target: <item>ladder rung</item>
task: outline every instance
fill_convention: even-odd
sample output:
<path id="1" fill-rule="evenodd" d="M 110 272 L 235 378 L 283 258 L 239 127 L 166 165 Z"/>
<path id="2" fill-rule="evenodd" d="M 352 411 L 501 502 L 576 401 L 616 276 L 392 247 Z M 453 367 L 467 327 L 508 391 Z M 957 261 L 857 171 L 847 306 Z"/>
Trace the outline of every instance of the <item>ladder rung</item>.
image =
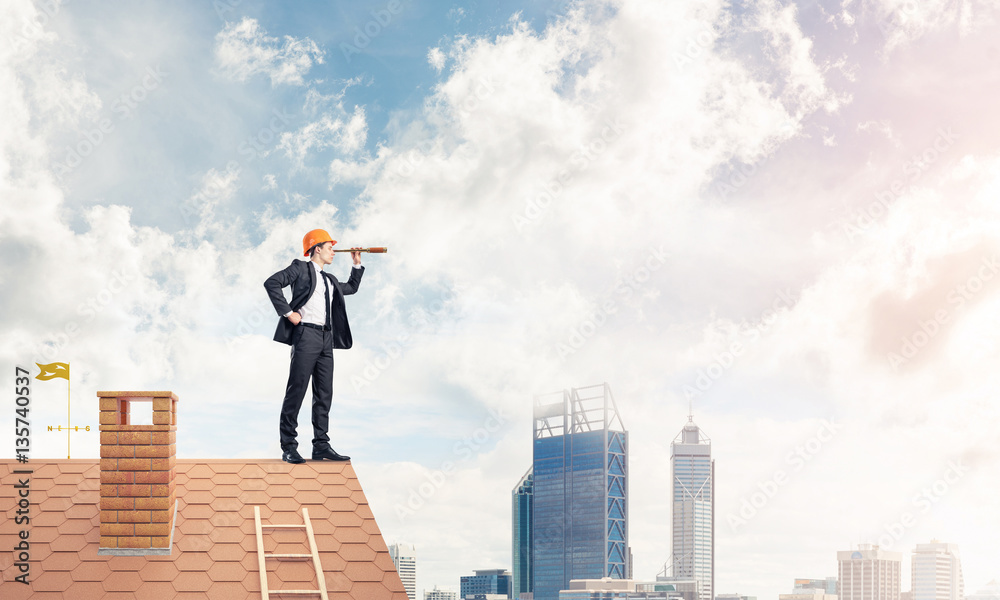
<path id="1" fill-rule="evenodd" d="M 274 525 L 265 525 L 261 522 L 259 506 L 254 506 L 254 516 L 259 574 L 260 575 L 262 600 L 269 600 L 269 594 L 284 595 L 319 595 L 322 600 L 328 600 L 325 577 L 307 508 L 302 506 L 303 525 L 286 524 Z M 267 572 L 265 563 L 267 558 L 276 559 L 292 559 L 311 560 L 316 573 L 319 590 L 269 590 L 267 584 Z M 263 529 L 294 529 L 305 529 L 310 554 L 268 554 L 264 553 L 263 534 Z"/>

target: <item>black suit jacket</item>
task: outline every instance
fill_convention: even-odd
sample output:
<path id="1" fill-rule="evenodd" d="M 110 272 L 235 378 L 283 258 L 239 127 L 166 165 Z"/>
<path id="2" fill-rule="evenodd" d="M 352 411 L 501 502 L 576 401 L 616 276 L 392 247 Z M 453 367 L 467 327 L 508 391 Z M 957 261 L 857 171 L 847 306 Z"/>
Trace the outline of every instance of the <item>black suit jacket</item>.
<path id="1" fill-rule="evenodd" d="M 310 298 L 317 284 L 316 270 L 308 261 L 295 259 L 290 266 L 274 274 L 264 282 L 264 286 L 279 317 L 279 321 L 273 339 L 279 342 L 291 345 L 297 326 L 283 316 L 292 311 L 297 312 Z M 321 273 L 331 282 L 331 311 L 334 349 L 350 349 L 353 343 L 346 312 L 344 296 L 354 294 L 358 289 L 364 270 L 363 266 L 359 268 L 352 268 L 349 280 L 345 283 L 341 283 L 332 275 L 325 272 Z M 292 290 L 291 302 L 286 301 L 282 289 L 287 286 L 291 286 Z"/>

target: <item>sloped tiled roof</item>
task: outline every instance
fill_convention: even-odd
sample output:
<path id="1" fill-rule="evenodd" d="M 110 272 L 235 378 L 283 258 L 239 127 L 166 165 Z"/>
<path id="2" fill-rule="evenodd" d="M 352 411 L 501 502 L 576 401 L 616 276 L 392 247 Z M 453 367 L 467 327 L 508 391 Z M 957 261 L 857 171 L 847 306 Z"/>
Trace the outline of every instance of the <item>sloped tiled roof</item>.
<path id="1" fill-rule="evenodd" d="M 26 466 L 10 460 L 0 461 L 0 595 L 4 600 L 35 599 L 91 600 L 96 599 L 237 599 L 261 597 L 253 506 L 259 505 L 263 524 L 302 524 L 302 507 L 308 508 L 331 600 L 406 600 L 406 594 L 351 464 L 316 460 L 294 466 L 278 460 L 177 460 L 176 474 L 178 509 L 171 556 L 98 556 L 100 468 L 96 460 L 33 460 Z M 31 587 L 12 581 L 18 573 L 12 551 L 22 526 L 15 524 L 17 501 L 15 468 L 33 468 L 30 478 L 31 524 Z M 267 560 L 269 589 L 318 589 L 312 561 Z M 304 530 L 280 529 L 264 531 L 265 553 L 309 553 Z"/>

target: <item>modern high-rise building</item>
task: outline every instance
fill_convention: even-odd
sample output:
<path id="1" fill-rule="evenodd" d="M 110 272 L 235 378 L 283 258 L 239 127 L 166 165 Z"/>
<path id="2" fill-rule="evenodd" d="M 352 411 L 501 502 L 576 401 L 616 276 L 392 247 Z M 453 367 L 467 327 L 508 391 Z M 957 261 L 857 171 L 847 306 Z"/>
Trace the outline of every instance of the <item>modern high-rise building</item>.
<path id="1" fill-rule="evenodd" d="M 689 415 L 689 419 L 671 445 L 672 509 L 672 553 L 665 570 L 667 580 L 696 582 L 698 592 L 696 600 L 714 600 L 714 517 L 715 495 L 714 462 L 711 456 L 711 442 L 693 421 L 693 416 Z"/>
<path id="2" fill-rule="evenodd" d="M 389 553 L 395 565 L 406 592 L 410 600 L 416 600 L 416 554 L 415 547 L 409 544 L 395 543 L 389 546 Z"/>
<path id="3" fill-rule="evenodd" d="M 568 589 L 570 579 L 624 579 L 628 573 L 627 480 L 627 436 L 608 384 L 564 390 L 554 403 L 549 395 L 535 398 L 533 434 L 532 579 L 534 600 L 557 600 L 560 590 Z"/>
<path id="4" fill-rule="evenodd" d="M 839 600 L 900 600 L 901 586 L 902 553 L 881 550 L 878 545 L 862 544 L 854 551 L 841 551 L 837 552 L 838 564 L 838 592 Z"/>
<path id="5" fill-rule="evenodd" d="M 917 544 L 912 556 L 911 568 L 912 600 L 964 600 L 964 584 L 957 545 L 932 540 L 931 544 Z"/>
<path id="6" fill-rule="evenodd" d="M 467 596 L 482 595 L 500 595 L 506 598 L 511 598 L 511 572 L 505 569 L 493 569 L 489 570 L 475 570 L 473 575 L 460 577 L 460 598 L 464 600 Z"/>
<path id="7" fill-rule="evenodd" d="M 525 474 L 514 488 L 512 494 L 512 598 L 518 598 L 523 593 L 532 592 L 532 573 L 531 569 L 532 561 L 532 517 L 533 495 L 533 472 L 530 467 Z"/>

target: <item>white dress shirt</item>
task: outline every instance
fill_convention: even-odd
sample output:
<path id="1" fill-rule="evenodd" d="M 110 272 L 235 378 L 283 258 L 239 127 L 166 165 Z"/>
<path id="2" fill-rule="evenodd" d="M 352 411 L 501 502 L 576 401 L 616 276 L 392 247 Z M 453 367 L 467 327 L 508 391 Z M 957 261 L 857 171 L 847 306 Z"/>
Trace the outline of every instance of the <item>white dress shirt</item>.
<path id="1" fill-rule="evenodd" d="M 301 322 L 309 323 L 324 327 L 326 323 L 327 308 L 325 305 L 325 293 L 320 285 L 316 285 L 312 294 L 305 304 L 298 311 L 301 317 Z M 330 288 L 330 283 L 323 275 L 322 268 L 313 261 L 309 261 L 316 271 L 317 282 L 323 282 L 330 293 L 330 298 L 332 299 L 333 292 Z M 353 268 L 360 268 L 360 265 L 353 265 Z M 289 316 L 291 312 L 285 315 L 285 317 Z"/>

